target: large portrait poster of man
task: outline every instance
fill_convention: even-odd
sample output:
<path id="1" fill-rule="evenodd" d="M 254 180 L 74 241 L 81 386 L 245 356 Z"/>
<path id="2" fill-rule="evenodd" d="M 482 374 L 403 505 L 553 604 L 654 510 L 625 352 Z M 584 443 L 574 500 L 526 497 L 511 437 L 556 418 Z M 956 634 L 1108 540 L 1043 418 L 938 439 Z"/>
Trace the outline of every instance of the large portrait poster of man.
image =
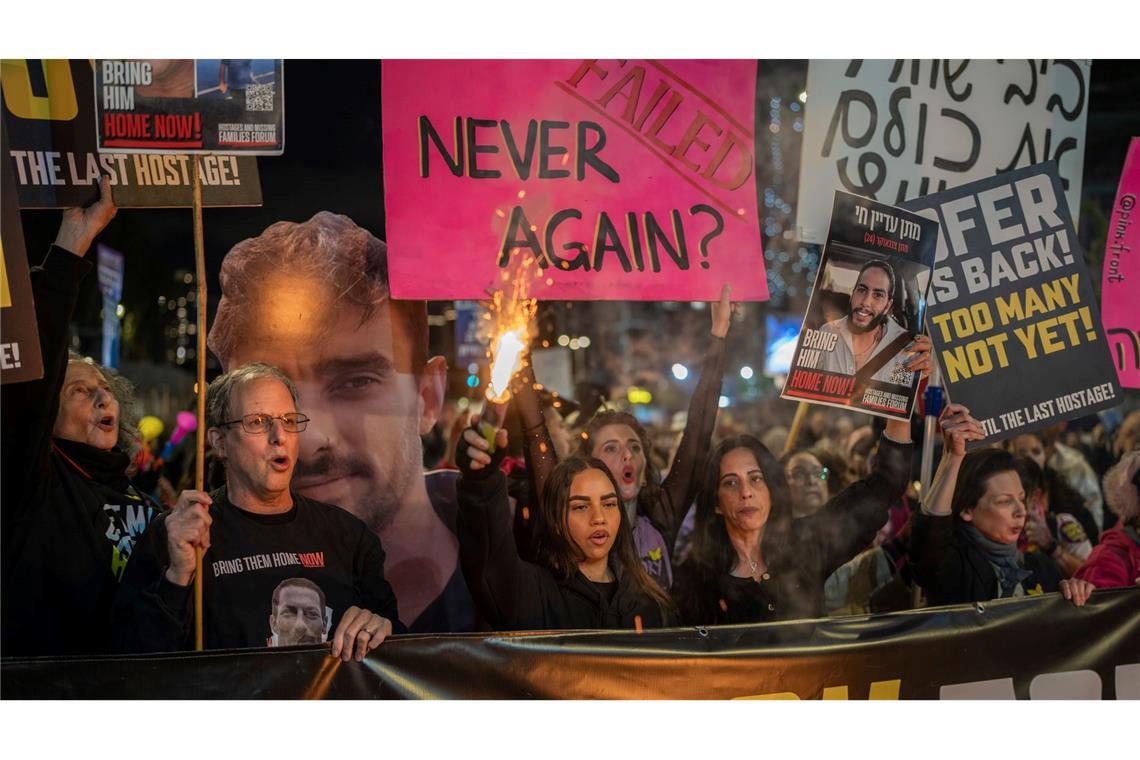
<path id="1" fill-rule="evenodd" d="M 910 416 L 920 377 L 909 369 L 911 342 L 922 330 L 927 294 L 937 237 L 938 224 L 903 210 L 839 191 L 835 196 L 829 233 L 805 320 L 781 397 L 859 410 L 875 415 L 905 419 Z"/>

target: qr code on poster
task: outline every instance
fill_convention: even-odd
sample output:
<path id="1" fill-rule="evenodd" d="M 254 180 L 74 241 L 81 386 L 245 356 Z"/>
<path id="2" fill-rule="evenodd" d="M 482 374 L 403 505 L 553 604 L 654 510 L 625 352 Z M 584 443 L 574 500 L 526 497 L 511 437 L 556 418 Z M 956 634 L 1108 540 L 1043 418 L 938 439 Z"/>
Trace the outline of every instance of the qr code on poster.
<path id="1" fill-rule="evenodd" d="M 272 111 L 274 108 L 274 83 L 268 83 L 266 84 L 257 84 L 249 85 L 246 90 L 246 111 Z"/>

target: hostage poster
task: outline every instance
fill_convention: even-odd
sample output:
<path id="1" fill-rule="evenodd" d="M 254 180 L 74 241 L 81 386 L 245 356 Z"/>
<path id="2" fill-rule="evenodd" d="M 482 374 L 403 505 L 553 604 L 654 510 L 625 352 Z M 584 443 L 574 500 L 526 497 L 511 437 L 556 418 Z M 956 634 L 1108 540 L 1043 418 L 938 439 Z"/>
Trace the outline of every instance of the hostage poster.
<path id="1" fill-rule="evenodd" d="M 530 295 L 541 299 L 638 300 L 715 300 L 723 284 L 731 281 L 733 300 L 766 300 L 768 296 L 758 220 L 754 152 L 756 61 L 738 60 L 420 60 L 382 63 L 383 156 L 388 246 L 399 254 L 390 258 L 392 295 L 404 299 L 480 299 L 514 266 L 527 270 Z"/>
<path id="2" fill-rule="evenodd" d="M 908 369 L 909 345 L 922 328 L 937 235 L 937 223 L 900 209 L 839 191 L 835 193 L 829 231 L 806 316 L 780 397 L 863 411 L 878 416 L 909 419 L 921 377 Z"/>
<path id="3" fill-rule="evenodd" d="M 796 225 L 800 241 L 822 243 L 828 217 L 826 198 L 834 187 L 893 205 L 1015 168 L 1055 159 L 1070 208 L 1079 208 L 1086 139 L 1091 68 L 1090 61 L 1062 59 L 1030 60 L 893 60 L 812 60 L 809 65 Z"/>
<path id="4" fill-rule="evenodd" d="M 9 141 L 5 156 L 12 168 L 20 209 L 78 207 L 96 198 L 94 187 L 101 173 L 109 176 L 115 201 L 120 208 L 157 207 L 187 207 L 192 205 L 192 168 L 189 155 L 129 155 L 124 152 L 97 152 L 95 139 L 95 107 L 91 82 L 93 66 L 90 60 L 37 59 L 5 59 L 0 62 L 3 86 L 3 117 Z M 202 185 L 203 206 L 261 206 L 262 200 L 257 161 L 253 156 L 203 155 L 197 157 Z"/>
<path id="5" fill-rule="evenodd" d="M 941 222 L 927 318 L 934 349 L 950 399 L 967 406 L 986 431 L 987 439 L 970 445 L 976 447 L 1064 420 L 1086 416 L 1120 402 L 1120 386 L 1105 336 L 1083 250 L 1080 246 L 1055 162 L 1047 162 L 982 180 L 903 204 L 905 208 Z"/>
<path id="6" fill-rule="evenodd" d="M 283 61 L 271 59 L 154 59 L 138 60 L 96 59 L 94 70 L 97 138 L 99 150 L 132 153 L 238 153 L 252 155 L 280 155 L 284 149 Z"/>

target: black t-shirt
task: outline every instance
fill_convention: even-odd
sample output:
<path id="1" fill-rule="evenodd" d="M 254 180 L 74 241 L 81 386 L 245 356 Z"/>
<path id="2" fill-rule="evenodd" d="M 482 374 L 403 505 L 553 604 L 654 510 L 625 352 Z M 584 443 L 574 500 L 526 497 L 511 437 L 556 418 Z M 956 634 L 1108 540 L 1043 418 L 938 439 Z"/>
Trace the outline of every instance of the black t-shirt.
<path id="1" fill-rule="evenodd" d="M 355 605 L 390 619 L 396 632 L 405 630 L 399 622 L 395 596 L 383 573 L 384 554 L 379 539 L 357 518 L 340 508 L 293 494 L 294 507 L 285 513 L 268 515 L 248 512 L 230 503 L 223 488 L 211 495 L 211 546 L 203 558 L 204 646 L 208 649 L 273 646 L 328 641 L 347 608 Z M 163 577 L 168 564 L 165 518 L 149 527 L 129 565 L 114 607 L 127 625 L 118 625 L 120 647 L 129 651 L 163 651 L 189 648 L 192 643 L 192 587 L 179 587 Z"/>

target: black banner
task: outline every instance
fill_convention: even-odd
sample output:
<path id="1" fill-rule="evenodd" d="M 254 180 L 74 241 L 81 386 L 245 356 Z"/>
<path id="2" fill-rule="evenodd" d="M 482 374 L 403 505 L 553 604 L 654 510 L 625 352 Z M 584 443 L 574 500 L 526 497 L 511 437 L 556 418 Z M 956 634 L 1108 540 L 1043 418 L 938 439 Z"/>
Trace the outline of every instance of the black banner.
<path id="1" fill-rule="evenodd" d="M 110 175 L 114 200 L 119 207 L 187 207 L 192 205 L 192 159 L 186 155 L 133 155 L 97 152 L 92 62 L 85 60 L 4 59 L 3 63 L 2 114 L 9 135 L 10 149 L 5 151 L 16 179 L 20 208 L 55 208 L 80 206 L 95 197 L 94 183 L 102 172 Z M 261 206 L 262 198 L 256 157 L 248 156 L 197 156 L 202 182 L 202 199 L 205 206 Z"/>
<path id="2" fill-rule="evenodd" d="M 1098 590 L 1082 609 L 1054 595 L 868 616 L 743 626 L 634 631 L 399 636 L 384 643 L 362 663 L 340 663 L 319 646 L 129 657 L 4 660 L 0 668 L 5 699 L 294 699 L 404 698 L 497 699 L 540 698 L 581 699 L 980 699 L 1140 699 L 1140 589 Z"/>

